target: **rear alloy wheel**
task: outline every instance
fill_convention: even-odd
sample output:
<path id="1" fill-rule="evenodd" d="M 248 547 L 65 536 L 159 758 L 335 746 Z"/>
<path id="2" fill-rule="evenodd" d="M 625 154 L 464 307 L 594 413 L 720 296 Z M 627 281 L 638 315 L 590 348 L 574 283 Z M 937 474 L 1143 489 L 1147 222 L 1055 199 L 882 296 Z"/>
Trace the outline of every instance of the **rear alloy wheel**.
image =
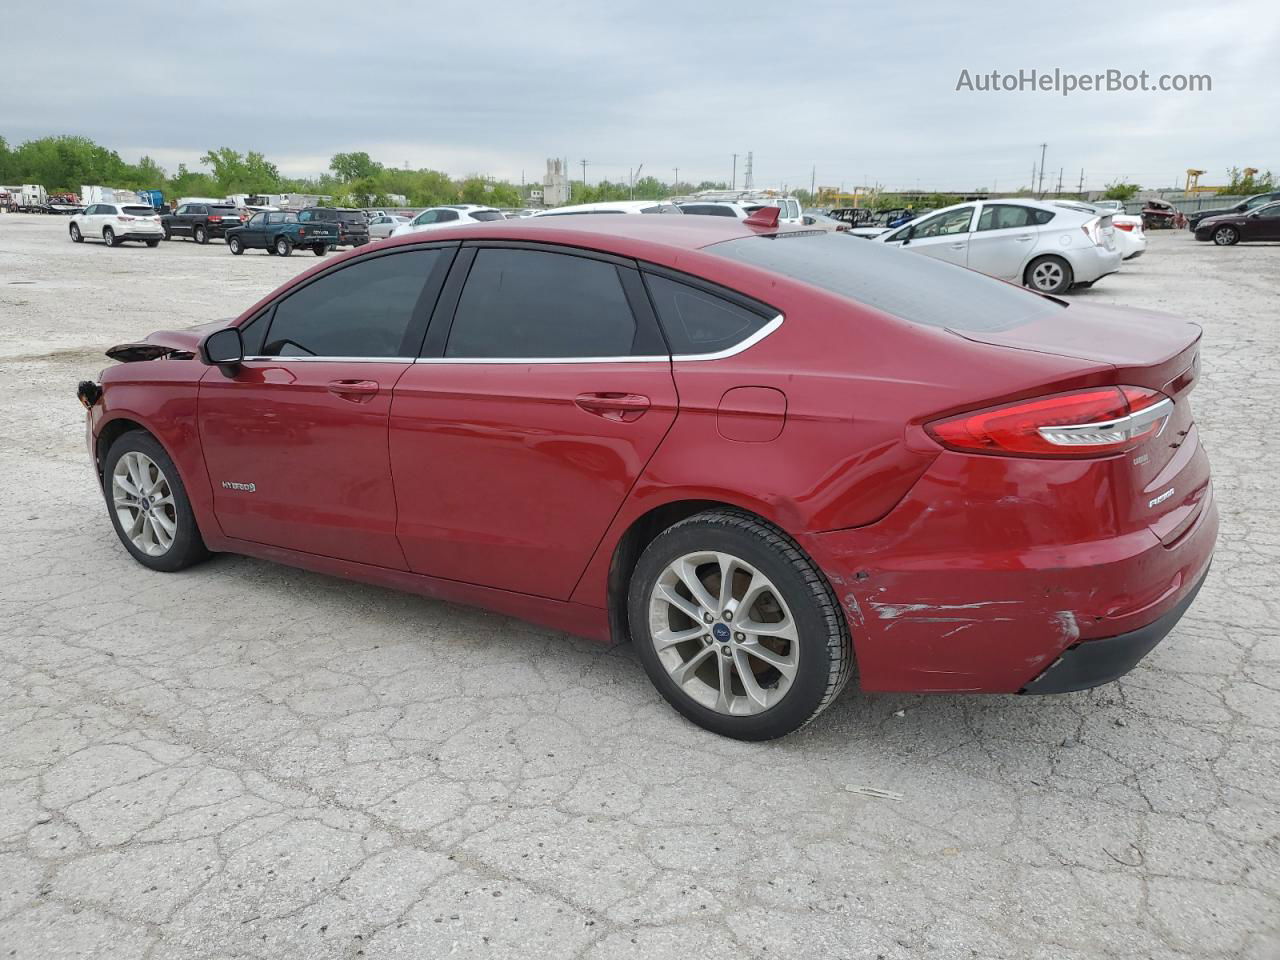
<path id="1" fill-rule="evenodd" d="M 274 243 L 274 250 L 277 256 L 289 257 L 293 249 L 292 243 L 285 236 L 278 236 Z"/>
<path id="2" fill-rule="evenodd" d="M 1039 257 L 1029 265 L 1024 276 L 1025 285 L 1043 294 L 1059 294 L 1067 291 L 1073 283 L 1073 275 L 1070 265 L 1064 260 L 1055 256 Z"/>
<path id="3" fill-rule="evenodd" d="M 208 552 L 201 537 L 178 473 L 169 457 L 154 437 L 142 431 L 129 431 L 113 442 L 105 460 L 104 485 L 113 524 L 122 543 L 137 561 L 152 569 L 165 572 L 176 571 L 205 558 Z"/>
<path id="4" fill-rule="evenodd" d="M 1233 245 L 1237 243 L 1239 239 L 1238 231 L 1233 227 L 1224 225 L 1215 229 L 1213 233 L 1213 240 L 1216 245 Z"/>
<path id="5" fill-rule="evenodd" d="M 117 245 L 117 241 L 114 232 L 109 226 L 103 229 L 103 237 L 105 244 L 109 247 L 113 247 Z"/>
<path id="6" fill-rule="evenodd" d="M 688 719 L 718 734 L 751 741 L 771 739 L 795 731 L 825 709 L 845 685 L 852 671 L 852 649 L 844 620 L 826 581 L 796 545 L 775 528 L 746 513 L 725 511 L 699 514 L 667 529 L 647 547 L 636 566 L 629 589 L 629 617 L 632 636 L 650 679 L 667 700 Z"/>
<path id="7" fill-rule="evenodd" d="M 232 254 L 237 256 L 242 254 L 244 250 L 243 245 L 239 237 L 233 236 L 227 239 L 227 244 Z"/>
<path id="8" fill-rule="evenodd" d="M 70 226 L 69 231 L 71 240 L 76 243 L 83 243 L 83 237 L 77 224 L 73 223 Z"/>
<path id="9" fill-rule="evenodd" d="M 205 227 L 197 225 L 194 229 L 193 234 L 194 241 L 200 244 L 207 244 L 208 240 L 208 234 Z"/>

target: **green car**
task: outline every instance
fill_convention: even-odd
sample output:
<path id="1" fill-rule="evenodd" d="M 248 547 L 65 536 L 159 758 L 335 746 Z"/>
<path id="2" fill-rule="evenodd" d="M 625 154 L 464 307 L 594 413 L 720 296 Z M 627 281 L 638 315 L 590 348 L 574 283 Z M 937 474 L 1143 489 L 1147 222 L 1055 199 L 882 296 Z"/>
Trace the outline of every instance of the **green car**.
<path id="1" fill-rule="evenodd" d="M 239 255 L 248 249 L 265 249 L 268 253 L 280 256 L 289 256 L 296 247 L 310 248 L 316 256 L 322 256 L 337 246 L 339 238 L 337 225 L 318 221 L 300 222 L 296 213 L 288 211 L 265 211 L 257 213 L 243 225 L 226 231 L 226 242 L 232 254 Z"/>

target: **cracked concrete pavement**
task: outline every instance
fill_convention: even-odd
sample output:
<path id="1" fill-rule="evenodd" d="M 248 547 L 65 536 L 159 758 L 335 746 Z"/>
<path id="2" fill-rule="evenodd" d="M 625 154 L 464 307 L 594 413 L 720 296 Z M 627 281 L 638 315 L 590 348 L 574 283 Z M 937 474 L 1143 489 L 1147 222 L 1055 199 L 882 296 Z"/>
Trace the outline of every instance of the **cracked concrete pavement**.
<path id="1" fill-rule="evenodd" d="M 103 348 L 159 328 L 234 314 L 314 258 L 230 257 L 221 244 L 120 248 L 70 244 L 62 219 L 0 215 L 1 556 L 0 565 L 0 958 L 542 957 L 621 958 L 1275 958 L 1280 956 L 1280 603 L 1276 590 L 1280 527 L 1275 483 L 1280 246 L 1209 247 L 1182 233 L 1153 235 L 1149 254 L 1077 298 L 1166 309 L 1204 324 L 1203 381 L 1192 398 L 1214 469 L 1223 527 L 1215 566 L 1196 604 L 1170 637 L 1128 678 L 1102 689 L 1054 698 L 864 695 L 853 689 L 801 734 L 761 746 L 722 740 L 692 727 L 660 701 L 628 647 L 606 649 L 501 617 L 228 555 L 177 575 L 146 572 L 117 543 L 88 466 L 74 384 L 104 367 Z"/>

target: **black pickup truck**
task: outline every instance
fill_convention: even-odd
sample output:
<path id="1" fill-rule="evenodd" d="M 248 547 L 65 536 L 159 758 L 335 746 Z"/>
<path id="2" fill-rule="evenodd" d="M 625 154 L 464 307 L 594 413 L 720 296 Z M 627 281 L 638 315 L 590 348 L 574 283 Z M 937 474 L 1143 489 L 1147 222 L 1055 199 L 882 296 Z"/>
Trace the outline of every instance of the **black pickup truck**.
<path id="1" fill-rule="evenodd" d="M 304 224 L 317 223 L 330 223 L 338 229 L 338 246 L 362 246 L 370 242 L 368 219 L 363 210 L 343 208 L 309 207 L 298 212 L 298 221 Z"/>
<path id="2" fill-rule="evenodd" d="M 189 237 L 200 244 L 205 244 L 212 238 L 223 237 L 228 229 L 240 226 L 241 222 L 237 208 L 229 204 L 197 203 L 193 202 L 180 205 L 175 212 L 163 216 L 162 221 L 166 240 L 178 237 Z"/>
<path id="3" fill-rule="evenodd" d="M 240 255 L 247 249 L 264 249 L 270 254 L 288 257 L 296 247 L 309 247 L 316 256 L 322 256 L 337 246 L 339 239 L 338 225 L 334 223 L 319 221 L 301 222 L 300 215 L 291 211 L 256 212 L 244 225 L 227 230 L 226 241 L 232 255 Z"/>

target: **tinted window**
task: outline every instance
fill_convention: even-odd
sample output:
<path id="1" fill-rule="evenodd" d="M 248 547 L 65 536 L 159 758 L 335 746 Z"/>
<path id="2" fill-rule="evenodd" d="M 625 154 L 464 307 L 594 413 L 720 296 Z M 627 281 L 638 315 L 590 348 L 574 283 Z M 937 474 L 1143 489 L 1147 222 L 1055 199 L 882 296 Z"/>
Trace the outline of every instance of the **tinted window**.
<path id="1" fill-rule="evenodd" d="M 221 216 L 237 216 L 237 209 L 233 206 L 211 206 L 208 208 L 210 214 Z"/>
<path id="2" fill-rule="evenodd" d="M 768 322 L 764 316 L 715 295 L 682 283 L 654 275 L 646 275 L 645 279 L 657 314 L 673 354 L 680 355 L 713 353 L 733 347 L 756 332 Z"/>
<path id="3" fill-rule="evenodd" d="M 1033 214 L 1039 212 L 1032 208 L 1007 204 L 988 204 L 983 206 L 983 210 L 976 230 L 983 231 L 1032 226 L 1037 222 Z"/>
<path id="4" fill-rule="evenodd" d="M 1264 206 L 1257 211 L 1260 218 L 1280 218 L 1280 204 Z"/>
<path id="5" fill-rule="evenodd" d="M 417 344 L 407 348 L 402 345 L 416 305 L 435 260 L 442 252 L 435 249 L 400 253 L 361 260 L 318 279 L 285 298 L 277 307 L 262 352 L 269 356 L 394 357 L 416 354 Z"/>
<path id="6" fill-rule="evenodd" d="M 207 212 L 206 207 L 202 205 L 190 205 L 185 212 L 190 215 L 202 215 Z"/>
<path id="7" fill-rule="evenodd" d="M 435 222 L 457 221 L 460 218 L 457 212 L 453 210 L 439 210 L 435 219 Z"/>
<path id="8" fill-rule="evenodd" d="M 659 205 L 641 208 L 641 214 L 681 214 L 682 210 L 677 206 L 673 204 L 657 204 Z"/>
<path id="9" fill-rule="evenodd" d="M 1032 222 L 1037 225 L 1042 225 L 1048 223 L 1054 218 L 1055 214 L 1050 211 L 1037 209 L 1032 211 Z"/>
<path id="10" fill-rule="evenodd" d="M 151 216 L 155 215 L 155 209 L 147 206 L 126 206 L 121 209 L 123 213 L 134 216 Z"/>
<path id="11" fill-rule="evenodd" d="M 748 237 L 725 241 L 704 248 L 708 252 L 787 276 L 907 320 L 924 325 L 965 330 L 1005 330 L 1064 309 L 1060 303 L 978 273 L 929 257 L 907 256 L 901 250 L 877 241 L 861 241 L 826 232 Z"/>
<path id="12" fill-rule="evenodd" d="M 366 223 L 367 219 L 363 212 L 359 211 L 342 211 L 337 213 L 337 219 L 343 222 L 350 223 Z"/>
<path id="13" fill-rule="evenodd" d="M 576 256 L 528 250 L 480 249 L 477 254 L 458 305 L 445 353 L 448 357 L 479 358 L 617 357 L 631 354 L 637 328 L 614 264 Z"/>
<path id="14" fill-rule="evenodd" d="M 492 221 L 506 219 L 500 211 L 492 210 L 490 211 L 473 211 L 468 215 L 473 219 L 477 221 Z"/>
<path id="15" fill-rule="evenodd" d="M 687 204 L 682 206 L 683 213 L 688 214 L 733 217 L 737 217 L 733 208 L 727 206 L 714 204 Z"/>

